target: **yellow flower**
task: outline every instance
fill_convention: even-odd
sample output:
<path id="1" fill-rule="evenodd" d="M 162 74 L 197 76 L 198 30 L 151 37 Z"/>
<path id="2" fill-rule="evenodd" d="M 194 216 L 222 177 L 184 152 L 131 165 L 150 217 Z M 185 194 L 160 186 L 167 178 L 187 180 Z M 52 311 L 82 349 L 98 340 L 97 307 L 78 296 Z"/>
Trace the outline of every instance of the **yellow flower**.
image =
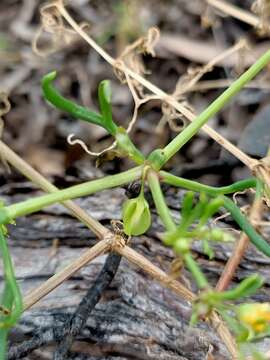
<path id="1" fill-rule="evenodd" d="M 238 316 L 240 321 L 245 325 L 246 325 L 251 328 L 254 332 L 259 333 L 265 331 L 270 323 L 270 303 L 256 303 L 252 304 L 244 304 L 239 306 L 238 311 Z"/>

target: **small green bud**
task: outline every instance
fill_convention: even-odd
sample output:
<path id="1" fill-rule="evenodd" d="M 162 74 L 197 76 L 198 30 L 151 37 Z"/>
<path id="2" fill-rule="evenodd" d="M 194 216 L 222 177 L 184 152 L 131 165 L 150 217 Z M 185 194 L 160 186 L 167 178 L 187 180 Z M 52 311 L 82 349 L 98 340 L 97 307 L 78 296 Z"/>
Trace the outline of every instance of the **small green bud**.
<path id="1" fill-rule="evenodd" d="M 211 229 L 209 233 L 209 237 L 212 241 L 229 242 L 234 241 L 234 240 L 233 236 L 226 232 L 221 229 L 217 228 L 213 228 L 215 229 Z"/>
<path id="2" fill-rule="evenodd" d="M 110 81 L 108 80 L 104 80 L 100 82 L 99 87 L 99 95 L 101 99 L 102 97 L 105 103 L 105 100 L 107 104 L 111 103 L 112 89 L 111 91 Z"/>
<path id="3" fill-rule="evenodd" d="M 189 240 L 186 238 L 180 238 L 173 244 L 173 248 L 176 254 L 178 255 L 182 255 L 188 252 L 189 250 Z"/>
<path id="4" fill-rule="evenodd" d="M 124 231 L 128 236 L 134 235 L 136 236 L 145 233 L 151 225 L 151 215 L 148 203 L 145 199 L 142 193 L 136 198 L 127 200 L 124 204 L 123 209 L 122 215 L 124 227 Z"/>
<path id="5" fill-rule="evenodd" d="M 181 213 L 182 219 L 185 219 L 190 216 L 191 212 L 192 212 L 194 196 L 195 196 L 195 193 L 191 191 L 188 191 L 184 196 L 181 208 Z"/>
<path id="6" fill-rule="evenodd" d="M 222 241 L 224 236 L 224 232 L 221 229 L 215 228 L 210 231 L 210 236 L 211 240 L 216 241 Z"/>

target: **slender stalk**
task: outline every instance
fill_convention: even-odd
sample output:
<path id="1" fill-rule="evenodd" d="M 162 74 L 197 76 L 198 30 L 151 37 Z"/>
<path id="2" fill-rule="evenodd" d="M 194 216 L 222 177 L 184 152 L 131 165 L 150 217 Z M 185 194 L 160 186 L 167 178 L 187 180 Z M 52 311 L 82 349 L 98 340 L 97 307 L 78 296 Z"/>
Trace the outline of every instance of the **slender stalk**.
<path id="1" fill-rule="evenodd" d="M 254 274 L 241 281 L 242 282 L 230 290 L 224 291 L 215 291 L 211 294 L 211 298 L 220 301 L 227 301 L 236 300 L 245 297 L 250 296 L 256 292 L 263 284 L 264 282 L 263 278 L 259 275 L 258 274 Z"/>
<path id="2" fill-rule="evenodd" d="M 138 179 L 141 175 L 142 171 L 142 167 L 140 166 L 119 174 L 118 174 L 91 181 L 78 185 L 73 186 L 50 194 L 31 199 L 0 209 L 0 223 L 7 223 L 16 218 L 20 216 L 27 215 L 40 210 L 45 207 L 56 203 L 88 195 L 107 189 L 126 184 L 127 183 Z"/>
<path id="3" fill-rule="evenodd" d="M 237 241 L 235 245 L 232 253 L 226 264 L 218 281 L 215 288 L 218 291 L 223 291 L 227 289 L 231 281 L 235 275 L 235 272 L 240 263 L 247 248 L 249 243 L 249 238 L 246 233 L 242 232 L 240 239 L 238 240 Z"/>
<path id="4" fill-rule="evenodd" d="M 165 227 L 168 231 L 176 230 L 176 226 L 172 218 L 169 210 L 164 198 L 160 185 L 159 179 L 157 174 L 153 171 L 149 171 L 147 178 L 148 182 L 152 195 L 157 211 Z"/>
<path id="5" fill-rule="evenodd" d="M 160 164 L 160 168 L 186 144 L 199 130 L 204 124 L 219 111 L 251 80 L 269 63 L 270 59 L 270 50 L 269 50 L 263 55 L 227 89 L 199 115 L 177 136 L 163 149 L 164 159 Z"/>
<path id="6" fill-rule="evenodd" d="M 201 184 L 194 181 L 189 180 L 178 177 L 170 174 L 164 171 L 160 171 L 160 175 L 163 181 L 171 185 L 176 186 L 182 187 L 193 191 L 200 192 L 205 192 L 213 196 L 232 193 L 237 191 L 241 191 L 248 188 L 257 186 L 257 180 L 254 178 L 252 178 L 237 182 L 228 186 L 217 188 L 206 185 Z M 225 196 L 223 196 L 225 208 L 229 211 L 233 218 L 238 224 L 243 231 L 247 234 L 253 244 L 266 255 L 270 257 L 270 245 L 260 236 L 240 210 L 230 199 Z"/>
<path id="7" fill-rule="evenodd" d="M 7 339 L 8 334 L 8 330 L 6 329 L 0 329 L 0 360 L 5 360 L 6 358 Z"/>
<path id="8" fill-rule="evenodd" d="M 241 236 L 237 241 L 234 247 L 232 254 L 226 264 L 218 281 L 216 286 L 216 290 L 220 291 L 220 292 L 225 290 L 229 287 L 230 282 L 234 276 L 236 270 L 240 263 L 249 244 L 249 238 L 246 233 L 242 232 Z M 263 207 L 263 203 L 261 199 L 261 191 L 263 191 L 261 181 L 257 181 L 256 194 L 255 198 L 250 211 L 249 220 L 252 224 L 254 220 L 257 220 L 261 218 Z"/>
<path id="9" fill-rule="evenodd" d="M 202 272 L 190 253 L 188 253 L 183 255 L 184 261 L 187 267 L 192 274 L 200 290 L 201 289 L 205 289 L 207 286 L 208 288 L 208 282 L 206 278 Z"/>
<path id="10" fill-rule="evenodd" d="M 4 320 L 0 324 L 0 328 L 6 327 L 7 328 L 15 324 L 22 311 L 22 299 L 21 295 L 16 279 L 14 271 L 12 262 L 5 237 L 3 231 L 1 224 L 0 226 L 0 248 L 3 261 L 3 265 L 5 277 L 5 282 L 9 289 L 11 294 L 10 296 L 11 304 L 10 308 L 11 314 Z"/>
<path id="11" fill-rule="evenodd" d="M 223 197 L 224 201 L 224 204 L 225 208 L 229 211 L 233 218 L 239 226 L 248 236 L 251 242 L 261 251 L 266 255 L 270 257 L 270 246 L 257 232 L 248 220 L 242 213 L 240 209 L 237 207 L 233 201 L 225 196 Z"/>
<path id="12" fill-rule="evenodd" d="M 115 251 L 124 257 L 131 263 L 140 268 L 146 273 L 166 287 L 170 289 L 178 295 L 184 299 L 189 302 L 194 301 L 196 297 L 192 292 L 178 281 L 174 279 L 154 264 L 142 255 L 137 252 L 133 249 L 128 246 L 118 246 L 114 248 Z"/>
<path id="13" fill-rule="evenodd" d="M 257 16 L 250 12 L 231 4 L 231 3 L 220 0 L 207 0 L 207 3 L 222 12 L 248 24 L 256 28 L 258 28 L 260 24 L 260 20 Z"/>
<path id="14" fill-rule="evenodd" d="M 255 178 L 251 178 L 236 182 L 230 185 L 221 187 L 215 187 L 207 185 L 202 184 L 195 181 L 190 180 L 176 176 L 164 171 L 160 171 L 159 173 L 162 181 L 173 186 L 181 187 L 190 190 L 198 192 L 204 192 L 210 195 L 221 195 L 233 193 L 238 191 L 242 191 L 246 189 L 256 187 L 257 179 Z"/>
<path id="15" fill-rule="evenodd" d="M 5 307 L 10 311 L 9 315 L 0 316 L 0 360 L 4 360 L 6 357 L 6 348 L 8 333 L 9 329 L 16 323 L 19 318 L 22 311 L 22 299 L 21 295 L 15 276 L 12 262 L 6 241 L 3 226 L 0 225 L 0 250 L 2 258 L 4 271 L 4 281 L 5 279 L 4 289 L 1 297 L 1 301 L 4 307 Z"/>

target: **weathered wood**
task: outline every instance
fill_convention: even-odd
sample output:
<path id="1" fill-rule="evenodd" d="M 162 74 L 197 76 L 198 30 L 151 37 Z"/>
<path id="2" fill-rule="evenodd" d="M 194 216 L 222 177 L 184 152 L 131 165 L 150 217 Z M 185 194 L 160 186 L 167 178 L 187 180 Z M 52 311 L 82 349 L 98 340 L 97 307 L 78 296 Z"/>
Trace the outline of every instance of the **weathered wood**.
<path id="1" fill-rule="evenodd" d="M 142 271 L 123 260 L 117 275 L 109 289 L 93 312 L 80 336 L 73 346 L 74 359 L 150 359 L 195 360 L 205 359 L 208 352 L 213 348 L 213 354 L 216 359 L 229 359 L 223 344 L 214 331 L 204 323 L 192 328 L 188 326 L 191 310 L 186 302 L 178 298 L 170 291 L 148 277 Z M 16 226 L 10 226 L 10 245 L 17 276 L 24 295 L 29 292 L 77 257 L 89 246 L 95 244 L 94 236 L 76 220 L 69 216 L 67 211 L 60 205 L 55 205 L 38 214 L 18 219 Z M 72 313 L 96 277 L 104 262 L 105 255 L 96 259 L 51 293 L 24 314 L 19 324 L 12 332 L 10 339 L 12 347 L 23 340 L 29 339 L 35 334 L 56 325 L 62 326 L 68 314 Z M 98 219 L 106 223 L 111 219 L 120 219 L 121 204 L 124 199 L 124 190 L 118 189 L 98 194 L 78 201 L 80 205 Z M 133 239 L 130 245 L 164 270 L 169 271 L 170 262 L 174 259 L 172 251 L 162 246 L 157 237 L 162 228 L 153 215 L 153 225 L 147 236 Z M 232 245 L 216 245 L 216 260 L 208 261 L 202 254 L 200 243 L 195 243 L 194 249 L 198 254 L 198 260 L 207 274 L 214 283 L 221 272 Z M 240 279 L 256 270 L 264 274 L 268 284 L 270 271 L 265 266 L 270 260 L 252 250 L 248 253 L 236 277 Z M 2 197 L 8 202 L 14 202 L 36 194 L 28 183 L 28 194 L 21 194 L 17 186 L 15 196 L 11 186 L 4 188 Z M 50 359 L 56 344 L 51 344 L 32 353 L 26 359 Z M 177 218 L 180 191 L 176 193 L 168 191 L 168 200 Z M 254 297 L 263 302 L 269 299 L 267 287 Z M 180 280 L 194 288 L 188 274 L 183 270 Z M 54 239 L 60 240 L 55 254 L 52 246 Z"/>

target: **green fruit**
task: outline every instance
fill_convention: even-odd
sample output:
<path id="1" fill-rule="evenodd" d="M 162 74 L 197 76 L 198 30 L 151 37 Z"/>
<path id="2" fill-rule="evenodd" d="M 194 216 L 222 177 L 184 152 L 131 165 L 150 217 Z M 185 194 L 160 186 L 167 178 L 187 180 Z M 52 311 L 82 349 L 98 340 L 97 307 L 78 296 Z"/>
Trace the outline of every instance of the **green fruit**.
<path id="1" fill-rule="evenodd" d="M 145 233 L 151 224 L 151 215 L 148 203 L 141 194 L 136 198 L 127 200 L 124 204 L 123 209 L 122 215 L 124 227 L 124 232 L 128 235 L 134 235 L 136 236 Z"/>
<path id="2" fill-rule="evenodd" d="M 177 255 L 182 255 L 187 253 L 190 249 L 189 244 L 189 240 L 185 238 L 179 238 L 173 245 L 173 249 Z"/>

